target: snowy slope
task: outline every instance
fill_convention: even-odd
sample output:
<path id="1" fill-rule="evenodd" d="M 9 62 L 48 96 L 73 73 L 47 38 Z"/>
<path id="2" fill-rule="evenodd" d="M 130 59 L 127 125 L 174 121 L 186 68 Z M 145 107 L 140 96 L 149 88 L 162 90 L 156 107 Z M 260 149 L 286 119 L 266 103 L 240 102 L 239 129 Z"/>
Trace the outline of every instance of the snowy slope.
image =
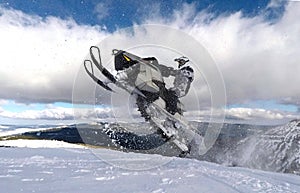
<path id="1" fill-rule="evenodd" d="M 242 152 L 240 156 L 239 165 L 247 167 L 266 170 L 280 172 L 284 172 L 300 174 L 300 120 L 294 120 L 287 124 L 287 125 L 275 127 L 267 130 L 266 131 L 250 137 L 245 140 L 240 146 L 240 152 Z"/>
<path id="2" fill-rule="evenodd" d="M 211 163 L 196 160 L 165 157 L 158 155 L 127 153 L 105 149 L 99 149 L 91 151 L 90 149 L 56 148 L 6 148 L 2 147 L 0 150 L 0 188 L 1 192 L 125 192 L 150 192 L 154 193 L 171 192 L 211 192 L 213 193 L 220 192 L 224 193 L 229 192 L 300 192 L 300 176 L 289 174 L 281 174 L 235 167 L 226 167 Z M 134 165 L 138 169 L 142 169 L 141 166 L 147 167 L 157 160 L 163 160 L 164 164 L 146 170 L 134 170 Z M 116 166 L 123 166 L 124 162 L 132 169 L 123 169 Z M 104 156 L 106 161 L 101 160 Z"/>

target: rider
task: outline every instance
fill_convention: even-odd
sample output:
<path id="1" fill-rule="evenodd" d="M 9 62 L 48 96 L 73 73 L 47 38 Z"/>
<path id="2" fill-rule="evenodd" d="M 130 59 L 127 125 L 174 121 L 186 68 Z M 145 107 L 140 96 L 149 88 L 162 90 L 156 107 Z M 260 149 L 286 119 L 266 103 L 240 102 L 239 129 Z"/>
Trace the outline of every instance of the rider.
<path id="1" fill-rule="evenodd" d="M 162 73 L 162 76 L 166 77 L 173 76 L 174 78 L 173 85 L 174 86 L 168 89 L 164 87 L 164 89 L 162 89 L 163 94 L 161 95 L 165 98 L 166 104 L 166 110 L 172 114 L 178 113 L 182 114 L 182 109 L 179 109 L 177 105 L 179 101 L 179 98 L 186 96 L 189 91 L 190 87 L 191 84 L 194 78 L 194 70 L 189 66 L 182 67 L 189 61 L 186 57 L 179 57 L 181 58 L 176 58 L 175 61 L 178 62 L 178 69 L 175 70 L 174 68 L 165 66 L 160 64 L 158 67 Z"/>

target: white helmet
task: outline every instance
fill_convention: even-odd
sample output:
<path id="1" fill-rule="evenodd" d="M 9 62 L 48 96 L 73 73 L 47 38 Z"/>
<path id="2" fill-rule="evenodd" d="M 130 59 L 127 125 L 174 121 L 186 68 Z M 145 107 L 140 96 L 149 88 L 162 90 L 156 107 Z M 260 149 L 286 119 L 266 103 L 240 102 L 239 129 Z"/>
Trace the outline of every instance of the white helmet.
<path id="1" fill-rule="evenodd" d="M 189 66 L 187 66 L 180 69 L 181 73 L 185 76 L 183 77 L 187 77 L 190 81 L 193 81 L 194 77 L 194 70 Z"/>

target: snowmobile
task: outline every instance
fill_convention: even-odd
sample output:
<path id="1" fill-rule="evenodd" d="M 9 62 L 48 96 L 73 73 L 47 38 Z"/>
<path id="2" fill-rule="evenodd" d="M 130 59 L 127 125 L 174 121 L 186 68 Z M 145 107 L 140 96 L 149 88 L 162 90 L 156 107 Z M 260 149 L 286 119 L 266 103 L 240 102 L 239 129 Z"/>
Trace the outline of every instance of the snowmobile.
<path id="1" fill-rule="evenodd" d="M 153 126 L 155 126 L 163 138 L 175 145 L 181 152 L 180 156 L 185 156 L 191 151 L 191 143 L 196 137 L 200 137 L 197 133 L 195 128 L 193 128 L 183 116 L 184 108 L 179 98 L 186 95 L 193 79 L 193 69 L 188 66 L 183 67 L 189 60 L 185 57 L 181 57 L 174 60 L 178 63 L 178 69 L 176 69 L 159 64 L 157 59 L 154 57 L 143 58 L 122 50 L 113 49 L 112 53 L 114 56 L 114 63 L 115 71 L 110 72 L 109 70 L 102 65 L 100 53 L 100 49 L 94 45 L 90 49 L 90 54 L 91 60 L 84 60 L 84 67 L 88 75 L 100 86 L 109 91 L 114 92 L 114 90 L 108 85 L 111 83 L 123 89 L 132 95 L 135 95 L 137 107 L 142 117 Z M 174 87 L 167 89 L 164 81 L 164 77 L 168 77 L 170 76 L 174 76 Z M 95 76 L 93 65 L 108 79 L 104 82 Z"/>

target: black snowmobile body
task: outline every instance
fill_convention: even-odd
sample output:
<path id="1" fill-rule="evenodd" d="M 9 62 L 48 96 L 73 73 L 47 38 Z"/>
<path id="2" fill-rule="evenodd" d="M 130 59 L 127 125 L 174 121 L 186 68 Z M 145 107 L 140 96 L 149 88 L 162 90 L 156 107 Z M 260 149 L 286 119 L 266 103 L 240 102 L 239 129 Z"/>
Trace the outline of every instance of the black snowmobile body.
<path id="1" fill-rule="evenodd" d="M 189 125 L 182 115 L 182 105 L 178 99 L 175 92 L 167 89 L 164 82 L 163 77 L 171 75 L 172 73 L 176 73 L 166 66 L 160 65 L 155 57 L 142 58 L 122 50 L 113 50 L 115 70 L 117 71 L 117 75 L 115 76 L 102 65 L 100 54 L 100 48 L 93 46 L 90 49 L 91 60 L 84 60 L 84 66 L 86 71 L 91 78 L 99 85 L 109 91 L 113 91 L 108 85 L 108 83 L 103 82 L 94 75 L 93 63 L 110 82 L 132 94 L 136 94 L 136 103 L 140 112 L 142 117 L 147 121 L 158 127 L 164 137 L 171 140 L 184 154 L 190 151 L 187 142 L 196 134 L 191 129 Z M 97 51 L 97 59 L 93 52 L 93 49 Z M 91 70 L 89 70 L 87 66 L 89 63 Z"/>
<path id="2" fill-rule="evenodd" d="M 130 88 L 132 92 L 131 94 L 138 94 L 137 104 L 140 111 L 143 113 L 144 110 L 141 108 L 147 103 L 151 103 L 156 100 L 160 97 L 166 102 L 166 109 L 169 113 L 173 114 L 178 113 L 183 114 L 182 105 L 173 91 L 166 89 L 163 77 L 168 76 L 174 72 L 169 68 L 159 64 L 157 59 L 153 57 L 142 58 L 122 50 L 117 50 L 115 49 L 113 50 L 115 70 L 118 72 L 122 71 L 127 74 L 126 85 L 127 85 L 125 89 L 130 92 Z M 96 67 L 101 71 L 104 76 L 110 80 L 113 84 L 118 84 L 118 80 L 105 68 L 101 65 L 100 51 L 98 47 L 91 46 L 90 51 L 91 58 Z M 94 76 L 93 68 L 91 63 L 88 59 L 85 62 L 85 69 L 91 78 L 98 84 L 107 90 L 113 91 L 109 86 Z M 92 51 L 95 48 L 99 54 L 99 59 L 97 60 Z M 87 67 L 87 63 L 90 63 L 92 71 L 89 71 Z M 144 116 L 147 121 L 148 116 Z"/>

